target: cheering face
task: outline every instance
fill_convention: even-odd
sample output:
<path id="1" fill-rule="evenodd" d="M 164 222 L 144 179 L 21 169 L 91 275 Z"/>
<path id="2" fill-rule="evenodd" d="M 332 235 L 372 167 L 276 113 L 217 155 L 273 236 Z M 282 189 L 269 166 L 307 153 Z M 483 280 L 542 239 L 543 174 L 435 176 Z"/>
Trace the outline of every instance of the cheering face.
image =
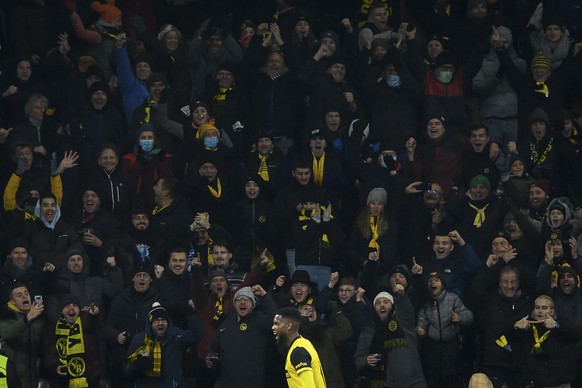
<path id="1" fill-rule="evenodd" d="M 427 131 L 429 138 L 434 140 L 439 138 L 443 136 L 444 135 L 446 131 L 441 121 L 437 119 L 430 119 L 427 124 Z"/>
<path id="2" fill-rule="evenodd" d="M 76 320 L 80 314 L 80 310 L 79 306 L 73 303 L 71 303 L 65 306 L 64 306 L 61 312 L 62 315 L 68 324 L 72 325 Z"/>
<path id="3" fill-rule="evenodd" d="M 166 332 L 168 328 L 168 322 L 166 319 L 162 318 L 158 318 L 154 320 L 153 320 L 151 324 L 151 328 L 153 333 L 156 337 L 160 338 L 164 337 Z"/>
<path id="4" fill-rule="evenodd" d="M 164 41 L 166 48 L 170 51 L 174 51 L 177 49 L 180 42 L 180 37 L 177 31 L 170 31 L 164 35 Z"/>
<path id="5" fill-rule="evenodd" d="M 245 194 L 247 198 L 252 200 L 258 198 L 258 197 L 260 193 L 260 189 L 259 185 L 255 182 L 254 181 L 250 181 L 245 184 Z"/>
<path id="6" fill-rule="evenodd" d="M 336 45 L 334 40 L 330 37 L 324 37 L 321 42 L 321 45 L 326 45 L 330 52 L 329 57 L 330 55 L 330 57 L 334 55 L 336 50 Z"/>
<path id="7" fill-rule="evenodd" d="M 91 190 L 86 190 L 83 196 L 83 206 L 85 211 L 90 214 L 95 212 L 99 210 L 100 208 L 101 202 L 99 196 L 95 192 Z"/>
<path id="8" fill-rule="evenodd" d="M 114 150 L 108 148 L 103 150 L 100 155 L 98 159 L 98 163 L 100 167 L 106 170 L 104 171 L 110 172 L 114 170 L 117 166 L 119 161 L 118 157 Z"/>
<path id="9" fill-rule="evenodd" d="M 200 106 L 196 108 L 192 114 L 192 121 L 196 127 L 208 122 L 209 118 L 209 114 L 206 108 L 202 106 Z"/>
<path id="10" fill-rule="evenodd" d="M 67 268 L 69 272 L 77 274 L 82 272 L 83 268 L 83 260 L 82 256 L 78 255 L 73 255 L 68 259 L 67 264 Z"/>
<path id="11" fill-rule="evenodd" d="M 96 90 L 91 96 L 90 100 L 92 105 L 95 110 L 99 111 L 103 109 L 104 109 L 107 104 L 108 100 L 107 93 L 106 95 L 105 91 L 100 90 Z"/>
<path id="12" fill-rule="evenodd" d="M 306 317 L 310 322 L 312 321 L 316 321 L 317 319 L 317 313 L 315 309 L 312 305 L 308 304 L 304 304 L 300 309 L 301 316 Z"/>
<path id="13" fill-rule="evenodd" d="M 389 299 L 381 297 L 377 299 L 374 305 L 374 308 L 377 314 L 381 321 L 387 321 L 388 319 L 393 306 Z"/>
<path id="14" fill-rule="evenodd" d="M 55 215 L 57 211 L 57 206 L 56 202 L 54 198 L 44 198 L 41 200 L 40 207 L 40 211 L 41 215 L 45 218 L 47 222 L 51 223 L 54 219 Z"/>
<path id="15" fill-rule="evenodd" d="M 535 81 L 538 82 L 545 82 L 548 78 L 551 72 L 552 71 L 548 68 L 544 66 L 535 66 L 531 68 L 532 75 Z"/>
<path id="16" fill-rule="evenodd" d="M 335 112 L 331 111 L 325 114 L 325 123 L 327 128 L 332 132 L 336 132 L 339 128 L 341 120 L 340 121 L 340 116 L 339 112 Z"/>
<path id="17" fill-rule="evenodd" d="M 564 272 L 560 275 L 559 280 L 559 286 L 561 291 L 566 295 L 570 295 L 574 294 L 577 288 L 577 279 L 571 273 L 567 272 Z"/>
<path id="18" fill-rule="evenodd" d="M 132 216 L 132 224 L 134 228 L 140 231 L 145 231 L 149 226 L 149 216 L 146 214 L 136 214 Z"/>
<path id="19" fill-rule="evenodd" d="M 355 293 L 355 289 L 353 286 L 349 285 L 344 285 L 346 286 L 340 286 L 338 289 L 338 298 L 341 304 L 346 304 L 354 294 Z"/>
<path id="20" fill-rule="evenodd" d="M 438 277 L 433 276 L 429 278 L 428 285 L 430 294 L 434 297 L 439 297 L 437 296 L 441 295 L 444 289 L 442 282 Z"/>
<path id="21" fill-rule="evenodd" d="M 10 261 L 14 267 L 19 268 L 23 268 L 26 263 L 28 259 L 28 253 L 26 249 L 22 247 L 15 247 L 10 254 Z"/>
<path id="22" fill-rule="evenodd" d="M 408 287 L 408 283 L 406 277 L 403 273 L 397 272 L 393 274 L 392 274 L 389 281 L 390 281 L 390 285 L 393 290 L 397 284 L 402 286 L 406 289 Z"/>
<path id="23" fill-rule="evenodd" d="M 470 188 L 470 193 L 472 198 L 477 201 L 480 200 L 486 199 L 489 194 L 489 189 L 485 186 L 480 184 L 476 184 Z"/>
<path id="24" fill-rule="evenodd" d="M 186 252 L 172 252 L 168 263 L 168 267 L 174 274 L 178 275 L 182 275 L 186 271 L 187 263 L 187 256 Z"/>
<path id="25" fill-rule="evenodd" d="M 507 297 L 510 298 L 514 297 L 517 292 L 518 292 L 520 287 L 520 283 L 516 273 L 512 272 L 505 272 L 500 276 L 499 283 L 499 288 L 502 294 Z"/>
<path id="26" fill-rule="evenodd" d="M 297 282 L 296 282 L 291 285 L 291 293 L 293 297 L 298 304 L 304 303 L 307 299 L 308 297 L 311 293 L 311 288 L 307 283 Z"/>
<path id="27" fill-rule="evenodd" d="M 497 257 L 501 257 L 503 254 L 509 250 L 509 242 L 503 237 L 497 237 L 493 239 L 491 246 L 491 251 L 493 255 Z"/>
<path id="28" fill-rule="evenodd" d="M 326 146 L 326 139 L 317 137 L 310 140 L 310 147 L 311 151 L 315 157 L 321 157 L 323 154 L 325 150 Z"/>
<path id="29" fill-rule="evenodd" d="M 211 280 L 210 287 L 210 291 L 215 294 L 219 296 L 223 296 L 227 290 L 228 284 L 227 279 L 221 276 L 216 276 Z"/>
<path id="30" fill-rule="evenodd" d="M 510 171 L 512 176 L 517 177 L 522 177 L 525 171 L 525 167 L 522 161 L 521 160 L 517 160 L 511 165 L 511 169 Z"/>
<path id="31" fill-rule="evenodd" d="M 18 287 L 11 291 L 11 301 L 17 309 L 23 312 L 28 312 L 32 305 L 30 295 L 28 289 L 25 287 Z"/>
<path id="32" fill-rule="evenodd" d="M 530 128 L 533 136 L 537 141 L 542 140 L 545 136 L 547 132 L 547 127 L 545 122 L 540 120 L 536 120 L 531 123 L 531 127 Z"/>
<path id="33" fill-rule="evenodd" d="M 254 307 L 253 303 L 250 298 L 249 298 L 245 296 L 239 296 L 234 300 L 235 304 L 235 306 L 234 306 L 238 316 L 242 318 L 248 316 L 253 311 Z"/>
<path id="34" fill-rule="evenodd" d="M 532 186 L 529 191 L 529 203 L 532 208 L 536 210 L 541 208 L 545 208 L 547 203 L 548 197 L 544 190 L 536 186 Z"/>
<path id="35" fill-rule="evenodd" d="M 470 139 L 470 143 L 475 153 L 481 153 L 485 148 L 489 142 L 489 137 L 485 128 L 480 128 L 475 130 L 471 131 Z"/>
<path id="36" fill-rule="evenodd" d="M 454 245 L 451 239 L 447 236 L 436 236 L 433 245 L 433 251 L 435 255 L 438 260 L 443 259 L 448 257 L 454 249 Z"/>
<path id="37" fill-rule="evenodd" d="M 309 33 L 310 27 L 308 22 L 304 20 L 300 20 L 296 23 L 295 28 L 295 30 L 298 36 L 305 37 L 307 37 L 308 33 Z"/>
<path id="38" fill-rule="evenodd" d="M 342 82 L 345 80 L 346 72 L 346 66 L 340 63 L 336 63 L 336 64 L 331 65 L 327 71 L 327 73 L 331 75 L 334 81 L 338 83 Z"/>
<path id="39" fill-rule="evenodd" d="M 153 280 L 150 274 L 146 272 L 139 272 L 134 275 L 132 279 L 135 291 L 139 293 L 145 293 L 150 287 L 153 281 Z"/>
<path id="40" fill-rule="evenodd" d="M 564 219 L 565 219 L 564 215 L 561 211 L 557 209 L 553 209 L 550 213 L 549 216 L 549 220 L 552 226 L 552 227 L 556 228 L 560 226 L 564 223 Z"/>

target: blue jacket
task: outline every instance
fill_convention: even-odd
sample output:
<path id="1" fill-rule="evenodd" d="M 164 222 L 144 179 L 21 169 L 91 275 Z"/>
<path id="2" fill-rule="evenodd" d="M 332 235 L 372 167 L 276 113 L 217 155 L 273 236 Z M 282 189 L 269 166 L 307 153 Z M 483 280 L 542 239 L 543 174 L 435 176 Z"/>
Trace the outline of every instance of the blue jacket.
<path id="1" fill-rule="evenodd" d="M 145 99 L 149 94 L 148 90 L 144 82 L 140 81 L 135 75 L 132 69 L 126 48 L 117 48 L 114 50 L 114 54 L 117 66 L 118 85 L 121 92 L 125 118 L 128 125 L 130 124 L 133 112 Z"/>

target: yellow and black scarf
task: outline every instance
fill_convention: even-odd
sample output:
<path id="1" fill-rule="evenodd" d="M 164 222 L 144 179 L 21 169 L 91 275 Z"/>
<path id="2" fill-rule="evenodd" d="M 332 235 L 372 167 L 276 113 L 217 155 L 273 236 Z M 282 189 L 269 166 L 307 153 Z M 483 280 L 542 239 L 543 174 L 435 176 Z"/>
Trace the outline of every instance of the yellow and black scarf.
<path id="1" fill-rule="evenodd" d="M 162 355 L 161 344 L 159 340 L 150 338 L 146 333 L 144 336 L 144 344 L 136 349 L 132 354 L 128 356 L 128 360 L 130 363 L 136 361 L 140 355 L 144 356 L 151 357 L 153 362 L 151 368 L 146 373 L 147 376 L 158 377 L 161 375 L 162 359 Z"/>
<path id="2" fill-rule="evenodd" d="M 269 155 L 264 155 L 258 154 L 258 157 L 260 161 L 259 169 L 258 170 L 258 175 L 266 182 L 270 181 L 269 180 L 269 173 L 268 169 L 267 160 Z"/>
<path id="3" fill-rule="evenodd" d="M 213 197 L 218 199 L 221 197 L 222 193 L 222 188 L 220 178 L 217 177 L 216 180 L 216 184 L 217 188 L 216 189 L 210 184 L 207 185 L 208 188 Z"/>
<path id="4" fill-rule="evenodd" d="M 69 380 L 69 388 L 82 388 L 89 387 L 85 374 L 86 370 L 85 352 L 82 321 L 79 316 L 71 326 L 62 316 L 57 322 L 55 328 L 56 348 L 60 363 L 67 366 L 67 376 Z"/>
<path id="5" fill-rule="evenodd" d="M 486 219 L 486 215 L 485 210 L 488 208 L 489 204 L 486 204 L 484 207 L 480 208 L 470 203 L 468 203 L 469 206 L 476 211 L 476 215 L 473 222 L 473 226 L 477 228 L 481 228 Z"/>
<path id="6" fill-rule="evenodd" d="M 372 234 L 372 238 L 369 243 L 368 248 L 379 249 L 379 245 L 377 241 L 379 237 L 378 230 L 378 226 L 380 219 L 380 217 L 376 217 L 372 216 L 370 218 L 370 227 Z"/>
<path id="7" fill-rule="evenodd" d="M 538 354 L 542 352 L 542 344 L 546 341 L 550 334 L 550 330 L 548 329 L 540 338 L 536 325 L 531 325 L 532 329 L 534 341 L 534 345 L 532 347 L 530 351 L 530 354 L 534 355 Z"/>
<path id="8" fill-rule="evenodd" d="M 322 186 L 324 177 L 325 154 L 325 151 L 320 158 L 319 157 L 319 161 L 315 156 L 314 154 L 313 159 L 313 167 L 312 165 L 313 173 L 314 183 L 319 186 Z"/>

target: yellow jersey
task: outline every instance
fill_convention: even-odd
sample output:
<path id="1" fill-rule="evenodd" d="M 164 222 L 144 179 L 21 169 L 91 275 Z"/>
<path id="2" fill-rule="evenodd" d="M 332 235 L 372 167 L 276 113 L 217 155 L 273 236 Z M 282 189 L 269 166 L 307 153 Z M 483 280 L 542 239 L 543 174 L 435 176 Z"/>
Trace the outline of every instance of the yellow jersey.
<path id="1" fill-rule="evenodd" d="M 290 348 L 287 354 L 285 366 L 286 380 L 289 388 L 326 388 L 325 378 L 321 363 L 317 352 L 310 341 L 300 336 L 295 339 Z"/>

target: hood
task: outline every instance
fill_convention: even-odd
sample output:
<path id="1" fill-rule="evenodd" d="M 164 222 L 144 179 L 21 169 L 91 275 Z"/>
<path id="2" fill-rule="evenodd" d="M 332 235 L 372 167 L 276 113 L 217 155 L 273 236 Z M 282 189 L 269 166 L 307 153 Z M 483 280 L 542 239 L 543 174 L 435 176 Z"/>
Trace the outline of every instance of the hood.
<path id="1" fill-rule="evenodd" d="M 549 217 L 550 211 L 556 208 L 560 208 L 564 215 L 564 221 L 561 226 L 567 225 L 572 218 L 572 211 L 573 205 L 567 197 L 558 197 L 551 200 L 547 208 L 547 213 Z M 548 216 L 546 220 L 547 225 L 551 227 L 551 223 Z"/>
<path id="2" fill-rule="evenodd" d="M 538 107 L 534 109 L 531 113 L 528 118 L 528 124 L 531 128 L 532 121 L 544 121 L 546 124 L 546 132 L 548 135 L 551 131 L 551 122 L 548 115 L 543 109 Z"/>

